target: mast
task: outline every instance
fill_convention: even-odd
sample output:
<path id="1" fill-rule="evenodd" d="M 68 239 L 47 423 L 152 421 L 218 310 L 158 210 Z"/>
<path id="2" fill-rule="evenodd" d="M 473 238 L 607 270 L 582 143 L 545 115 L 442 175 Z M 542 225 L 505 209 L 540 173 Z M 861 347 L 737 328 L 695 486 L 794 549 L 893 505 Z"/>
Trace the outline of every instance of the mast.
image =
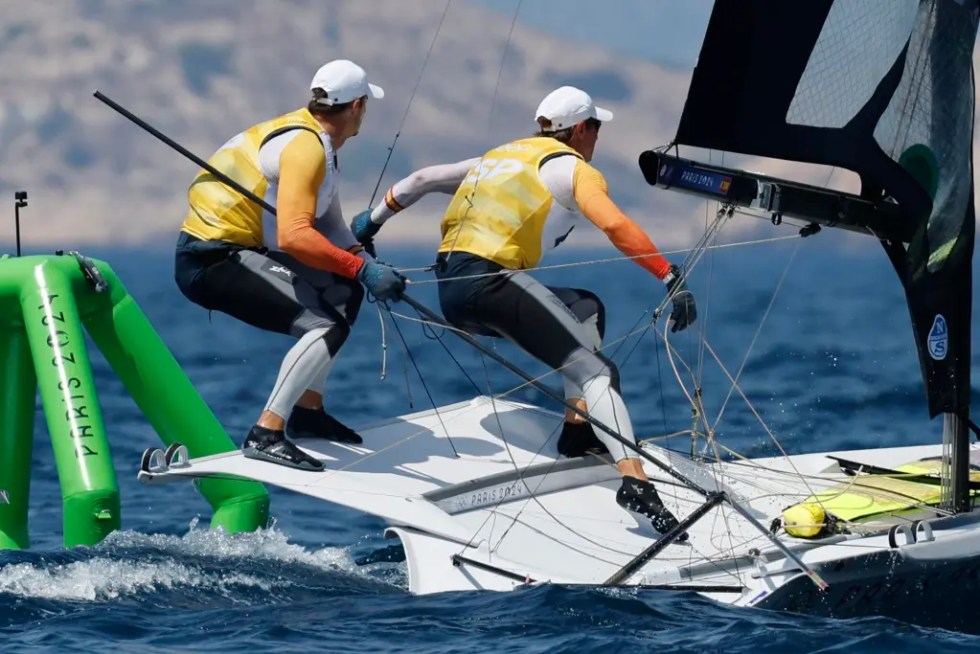
<path id="1" fill-rule="evenodd" d="M 970 499 L 969 474 L 970 459 L 969 454 L 969 434 L 966 421 L 959 418 L 955 413 L 948 412 L 944 414 L 943 445 L 942 496 L 942 507 L 953 513 L 969 512 L 971 507 Z"/>
<path id="2" fill-rule="evenodd" d="M 965 365 L 955 365 L 953 371 L 957 392 L 951 404 L 943 414 L 943 450 L 942 507 L 955 514 L 969 512 L 971 508 L 969 432 L 968 428 L 971 381 L 971 346 L 970 337 L 972 289 L 972 270 L 958 281 L 965 286 L 966 314 L 962 324 L 966 330 L 966 337 L 952 344 L 956 349 L 954 355 L 965 361 Z M 956 90 L 949 87 L 957 82 L 955 78 L 947 73 L 948 57 L 943 51 L 944 43 L 940 40 L 933 40 L 929 46 L 929 61 L 932 81 L 931 90 L 933 106 L 940 106 L 948 98 L 956 96 Z M 955 7 L 948 0 L 937 4 L 934 15 L 936 35 L 940 35 L 955 30 L 956 21 L 962 20 L 962 7 Z M 970 246 L 967 261 L 972 259 L 975 218 L 973 206 L 974 198 L 971 191 L 967 216 L 969 223 L 961 228 L 961 239 L 968 235 Z M 942 131 L 949 128 L 937 113 L 933 113 L 930 122 L 930 142 L 941 142 Z M 958 4 L 968 6 L 976 22 L 978 9 L 977 0 L 969 0 Z M 972 151 L 973 120 L 970 121 L 970 146 Z M 937 248 L 937 243 L 930 243 L 930 258 Z M 974 22 L 973 36 L 970 40 L 971 50 L 975 40 L 976 26 Z M 971 95 L 975 92 L 971 71 Z"/>

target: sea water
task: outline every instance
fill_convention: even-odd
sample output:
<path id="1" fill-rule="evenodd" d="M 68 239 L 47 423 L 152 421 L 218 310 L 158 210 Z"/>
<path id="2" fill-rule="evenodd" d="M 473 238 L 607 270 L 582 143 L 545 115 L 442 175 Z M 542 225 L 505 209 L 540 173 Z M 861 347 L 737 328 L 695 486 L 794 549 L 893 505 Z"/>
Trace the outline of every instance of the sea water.
<path id="1" fill-rule="evenodd" d="M 207 530 L 208 505 L 189 485 L 145 486 L 135 480 L 141 451 L 161 443 L 101 357 L 93 350 L 92 359 L 122 495 L 122 529 L 95 547 L 62 548 L 60 491 L 42 413 L 37 411 L 30 513 L 31 551 L 0 553 L 0 651 L 155 652 L 637 652 L 978 651 L 980 637 L 875 618 L 837 620 L 725 607 L 693 594 L 543 585 L 507 593 L 475 592 L 409 596 L 403 552 L 383 538 L 383 523 L 376 518 L 271 488 L 274 527 L 261 533 L 232 535 Z M 898 279 L 879 246 L 821 234 L 814 238 L 715 251 L 700 265 L 692 281 L 707 342 L 742 390 L 734 393 L 710 351 L 686 332 L 670 338 L 699 381 L 711 420 L 724 409 L 716 434 L 728 446 L 747 456 L 765 456 L 777 453 L 766 427 L 790 453 L 939 442 L 941 424 L 929 421 L 907 311 Z M 161 249 L 94 249 L 85 253 L 109 261 L 237 443 L 261 410 L 291 339 L 262 332 L 188 303 L 172 283 L 172 252 Z M 396 415 L 470 398 L 476 390 L 502 392 L 518 384 L 513 375 L 440 330 L 423 332 L 420 324 L 396 317 L 406 344 L 389 325 L 385 380 L 376 305 L 366 304 L 330 378 L 325 402 L 336 417 L 356 427 Z M 660 339 L 649 328 L 649 310 L 663 299 L 663 285 L 631 262 L 580 265 L 539 273 L 544 283 L 591 289 L 607 306 L 606 342 L 621 340 L 607 350 L 622 369 L 623 390 L 639 435 L 651 437 L 690 428 L 690 412 Z M 432 262 L 429 252 L 391 248 L 382 255 L 399 266 L 418 267 Z M 412 295 L 434 308 L 438 307 L 432 274 L 416 270 Z M 616 251 L 568 249 L 548 264 L 616 257 Z M 497 350 L 537 375 L 545 369 L 503 342 Z M 542 394 L 524 389 L 516 398 L 548 405 Z M 424 375 L 421 383 L 405 353 L 410 352 Z M 687 438 L 671 441 L 675 449 L 689 450 Z M 395 311 L 414 316 L 409 308 L 393 304 Z M 436 338 L 441 336 L 459 367 Z M 690 372 L 680 377 L 690 387 Z"/>

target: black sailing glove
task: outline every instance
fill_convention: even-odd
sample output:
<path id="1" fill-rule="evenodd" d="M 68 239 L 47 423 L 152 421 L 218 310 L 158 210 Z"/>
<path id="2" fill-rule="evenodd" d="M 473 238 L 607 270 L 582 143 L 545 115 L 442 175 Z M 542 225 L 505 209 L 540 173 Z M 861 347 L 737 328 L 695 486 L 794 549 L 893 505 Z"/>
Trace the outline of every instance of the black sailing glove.
<path id="1" fill-rule="evenodd" d="M 400 300 L 406 286 L 406 279 L 393 268 L 385 264 L 365 260 L 356 277 L 376 299 L 383 301 L 392 300 L 396 301 Z"/>
<path id="2" fill-rule="evenodd" d="M 372 209 L 367 209 L 358 213 L 351 222 L 350 228 L 354 236 L 371 256 L 376 258 L 376 250 L 373 242 L 373 238 L 382 227 L 371 220 Z"/>
<path id="3" fill-rule="evenodd" d="M 695 322 L 697 315 L 695 300 L 692 292 L 688 290 L 681 276 L 681 270 L 675 265 L 671 265 L 670 270 L 663 280 L 672 299 L 672 308 L 670 319 L 673 323 L 670 332 L 675 333 L 683 330 Z"/>

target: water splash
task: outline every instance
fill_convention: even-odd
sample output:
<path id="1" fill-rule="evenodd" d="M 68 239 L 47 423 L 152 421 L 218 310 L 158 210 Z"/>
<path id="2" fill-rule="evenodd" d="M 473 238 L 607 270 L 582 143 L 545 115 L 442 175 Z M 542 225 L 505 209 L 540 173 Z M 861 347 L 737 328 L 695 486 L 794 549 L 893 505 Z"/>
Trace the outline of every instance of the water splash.
<path id="1" fill-rule="evenodd" d="M 186 587 L 204 587 L 224 593 L 235 587 L 252 587 L 268 591 L 271 585 L 256 576 L 241 573 L 211 574 L 200 569 L 173 561 L 157 562 L 148 564 L 99 557 L 88 560 L 50 566 L 28 563 L 11 565 L 0 570 L 0 592 L 30 598 L 83 601 L 108 601 L 127 595 Z"/>
<path id="2" fill-rule="evenodd" d="M 174 591 L 183 605 L 196 596 L 203 602 L 221 597 L 240 602 L 298 599 L 313 589 L 329 593 L 344 586 L 350 593 L 351 586 L 398 585 L 397 575 L 379 575 L 374 568 L 357 566 L 348 548 L 329 547 L 312 551 L 289 541 L 284 533 L 274 529 L 230 535 L 221 530 L 192 529 L 184 535 L 150 534 L 129 531 L 113 533 L 99 545 L 89 548 L 82 547 L 0 567 L 0 593 L 21 597 L 54 600 L 104 602 L 128 596 L 144 600 Z"/>

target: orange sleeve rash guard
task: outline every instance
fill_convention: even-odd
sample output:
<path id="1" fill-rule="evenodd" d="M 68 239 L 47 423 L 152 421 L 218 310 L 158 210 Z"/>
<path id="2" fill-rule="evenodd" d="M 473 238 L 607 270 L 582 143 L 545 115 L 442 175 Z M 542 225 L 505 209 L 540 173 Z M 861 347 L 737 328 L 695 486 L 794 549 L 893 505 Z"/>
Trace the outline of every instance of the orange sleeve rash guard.
<path id="1" fill-rule="evenodd" d="M 315 268 L 322 269 L 354 279 L 364 263 L 362 259 L 337 246 L 313 228 L 316 215 L 318 191 L 326 176 L 326 159 L 323 146 L 317 136 L 305 130 L 297 134 L 284 148 L 280 158 L 279 184 L 277 194 L 277 236 L 279 244 L 283 251 L 305 264 Z"/>
<path id="2" fill-rule="evenodd" d="M 583 215 L 605 233 L 615 247 L 628 256 L 633 257 L 635 262 L 662 280 L 669 273 L 670 263 L 659 251 L 646 233 L 617 206 L 609 196 L 607 183 L 604 177 L 597 169 L 583 161 L 579 161 L 575 168 L 573 183 L 574 198 Z"/>

